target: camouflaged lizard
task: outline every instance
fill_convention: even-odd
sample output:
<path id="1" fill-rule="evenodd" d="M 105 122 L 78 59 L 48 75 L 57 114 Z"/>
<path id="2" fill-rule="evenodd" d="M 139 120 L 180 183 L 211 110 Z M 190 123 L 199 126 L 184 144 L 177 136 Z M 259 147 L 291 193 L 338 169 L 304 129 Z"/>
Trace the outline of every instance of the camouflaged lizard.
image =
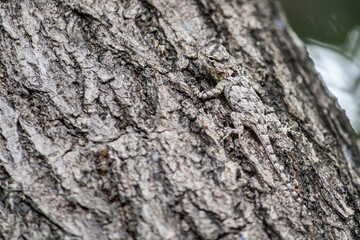
<path id="1" fill-rule="evenodd" d="M 218 44 L 202 49 L 198 54 L 198 63 L 201 69 L 209 74 L 217 81 L 217 85 L 213 89 L 202 92 L 192 84 L 191 86 L 194 93 L 198 98 L 205 99 L 218 96 L 219 94 L 224 93 L 226 99 L 232 109 L 231 118 L 236 129 L 234 131 L 241 135 L 245 126 L 254 131 L 264 148 L 269 159 L 276 172 L 285 184 L 292 196 L 296 201 L 300 201 L 294 187 L 298 185 L 296 179 L 294 184 L 290 184 L 290 179 L 283 173 L 283 167 L 279 164 L 270 140 L 268 132 L 268 118 L 265 112 L 265 107 L 260 98 L 250 84 L 249 80 L 237 67 L 233 58 L 227 51 L 225 47 Z M 273 185 L 271 182 L 269 185 Z"/>

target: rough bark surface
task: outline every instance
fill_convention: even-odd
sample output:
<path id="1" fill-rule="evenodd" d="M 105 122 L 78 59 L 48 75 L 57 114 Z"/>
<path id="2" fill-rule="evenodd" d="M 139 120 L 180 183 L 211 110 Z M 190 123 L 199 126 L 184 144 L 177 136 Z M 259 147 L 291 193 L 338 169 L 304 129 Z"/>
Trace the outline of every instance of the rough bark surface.
<path id="1" fill-rule="evenodd" d="M 277 5 L 271 0 L 258 1 L 252 0 L 225 1 L 185 0 L 77 1 L 13 0 L 0 3 L 0 238 L 8 239 L 360 239 L 359 165 L 360 161 L 356 137 L 345 115 L 319 79 L 303 45 L 290 30 Z M 299 184 L 296 190 L 301 201 L 294 201 L 271 165 L 262 145 L 252 130 L 247 128 L 242 136 L 233 134 L 222 142 L 223 136 L 234 126 L 230 117 L 231 109 L 223 96 L 204 101 L 196 98 L 188 87 L 190 83 L 205 90 L 214 86 L 214 80 L 199 70 L 196 61 L 198 50 L 211 43 L 222 44 L 251 78 L 251 84 L 270 113 L 278 118 L 284 130 L 284 144 L 270 136 L 277 158 L 287 176 Z M 278 188 L 268 189 L 263 176 L 270 176 Z"/>

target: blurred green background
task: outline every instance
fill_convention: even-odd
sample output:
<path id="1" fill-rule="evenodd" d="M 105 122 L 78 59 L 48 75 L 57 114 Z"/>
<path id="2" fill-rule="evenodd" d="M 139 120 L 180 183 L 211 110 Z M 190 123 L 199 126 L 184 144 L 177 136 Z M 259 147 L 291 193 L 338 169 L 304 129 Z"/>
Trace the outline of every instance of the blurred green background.
<path id="1" fill-rule="evenodd" d="M 300 1 L 290 0 L 279 0 L 283 7 L 287 16 L 289 22 L 293 29 L 304 42 L 307 47 L 308 51 L 314 62 L 315 66 L 321 77 L 333 94 L 337 97 L 342 108 L 344 108 L 356 132 L 360 135 L 360 0 L 304 0 Z"/>

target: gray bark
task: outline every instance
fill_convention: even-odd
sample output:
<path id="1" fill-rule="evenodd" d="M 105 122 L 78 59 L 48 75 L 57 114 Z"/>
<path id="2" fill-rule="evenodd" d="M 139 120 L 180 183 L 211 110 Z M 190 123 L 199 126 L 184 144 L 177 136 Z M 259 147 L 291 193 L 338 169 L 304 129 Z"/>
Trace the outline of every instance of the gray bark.
<path id="1" fill-rule="evenodd" d="M 288 26 L 278 6 L 272 0 L 258 1 L 185 0 L 77 1 L 14 0 L 0 2 L 0 235 L 4 239 L 360 239 L 359 173 L 360 157 L 355 135 L 344 113 L 319 79 L 305 48 Z M 195 98 L 189 87 L 189 82 L 204 89 L 210 89 L 215 83 L 200 71 L 195 63 L 197 52 L 209 43 L 221 43 L 252 78 L 252 85 L 263 102 L 286 130 L 283 141 L 271 139 L 280 165 L 284 167 L 284 173 L 300 183 L 296 190 L 301 200 L 297 202 L 291 198 L 271 165 L 262 145 L 252 130 L 247 128 L 241 138 L 233 134 L 226 141 L 221 139 L 233 125 L 230 116 L 231 110 L 223 96 L 205 101 Z M 268 190 L 262 176 L 270 176 L 279 188 Z"/>

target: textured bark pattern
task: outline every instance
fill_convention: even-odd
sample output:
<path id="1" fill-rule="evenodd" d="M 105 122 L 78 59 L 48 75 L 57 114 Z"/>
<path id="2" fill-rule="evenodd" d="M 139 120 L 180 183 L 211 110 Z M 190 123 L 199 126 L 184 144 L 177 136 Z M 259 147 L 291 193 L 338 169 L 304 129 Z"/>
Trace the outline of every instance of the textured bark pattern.
<path id="1" fill-rule="evenodd" d="M 359 153 L 354 133 L 346 117 L 318 78 L 304 46 L 289 29 L 277 6 L 272 0 L 258 1 L 185 0 L 77 1 L 13 0 L 0 2 L 0 234 L 3 239 L 350 239 L 360 238 L 359 177 L 356 169 L 360 166 Z M 274 114 L 283 127 L 292 127 L 282 139 L 271 139 L 278 161 L 290 178 L 299 182 L 297 192 L 302 201 L 294 202 L 285 189 L 268 191 L 263 176 L 281 182 L 269 161 L 259 140 L 251 129 L 246 129 L 241 137 L 234 135 L 222 143 L 222 138 L 233 125 L 230 108 L 224 98 L 203 101 L 193 97 L 189 83 L 208 90 L 215 84 L 210 77 L 200 71 L 196 62 L 197 50 L 210 43 L 222 43 L 251 78 L 251 83 L 270 114 Z"/>

